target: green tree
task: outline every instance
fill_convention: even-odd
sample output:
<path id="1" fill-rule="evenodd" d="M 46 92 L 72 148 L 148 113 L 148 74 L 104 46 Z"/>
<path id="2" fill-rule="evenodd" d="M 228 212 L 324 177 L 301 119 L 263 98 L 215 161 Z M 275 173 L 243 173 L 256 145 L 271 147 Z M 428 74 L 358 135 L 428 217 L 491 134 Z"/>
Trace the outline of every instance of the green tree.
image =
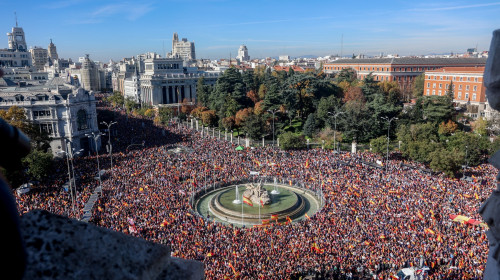
<path id="1" fill-rule="evenodd" d="M 452 101 L 453 103 L 454 97 L 454 88 L 453 81 L 450 81 L 450 82 L 446 95 L 451 103 Z"/>
<path id="2" fill-rule="evenodd" d="M 114 91 L 112 95 L 107 98 L 107 101 L 111 103 L 113 106 L 114 107 L 122 107 L 124 104 L 125 100 L 122 94 L 118 91 Z"/>
<path id="3" fill-rule="evenodd" d="M 138 104 L 132 99 L 130 98 L 126 98 L 125 101 L 125 107 L 128 113 L 132 112 L 134 108 L 136 108 Z"/>
<path id="4" fill-rule="evenodd" d="M 27 174 L 34 178 L 38 180 L 42 179 L 51 173 L 53 162 L 53 157 L 52 153 L 40 151 L 35 149 L 22 160 L 23 164 L 27 169 Z"/>
<path id="5" fill-rule="evenodd" d="M 444 149 L 440 149 L 433 151 L 430 155 L 430 166 L 434 171 L 438 171 L 443 172 L 450 177 L 454 177 L 456 173 L 460 170 L 463 159 L 463 155 L 461 151 L 457 150 L 452 151 Z"/>
<path id="6" fill-rule="evenodd" d="M 413 94 L 413 98 L 418 98 L 423 96 L 424 90 L 424 86 L 425 76 L 426 75 L 422 74 L 418 76 L 417 76 L 414 81 L 413 84 L 413 88 L 412 92 Z"/>
<path id="7" fill-rule="evenodd" d="M 293 150 L 304 149 L 306 146 L 306 141 L 304 136 L 302 135 L 295 134 L 291 132 L 286 132 L 282 134 L 279 137 L 280 148 L 284 150 Z"/>
<path id="8" fill-rule="evenodd" d="M 449 100 L 447 96 L 425 96 L 418 99 L 417 102 L 422 102 L 423 114 L 423 118 L 427 121 L 432 122 L 436 124 L 446 122 L 451 119 L 454 111 L 453 105 Z"/>
<path id="9" fill-rule="evenodd" d="M 196 89 L 197 103 L 200 104 L 205 107 L 209 105 L 210 86 L 206 85 L 205 84 L 205 80 L 204 76 L 202 76 L 198 78 Z"/>
<path id="10" fill-rule="evenodd" d="M 265 126 L 263 120 L 258 115 L 252 114 L 244 121 L 243 126 L 243 131 L 246 135 L 248 137 L 252 139 L 260 139 L 265 132 Z"/>
<path id="11" fill-rule="evenodd" d="M 314 113 L 310 113 L 304 125 L 303 132 L 304 135 L 311 138 L 315 135 L 317 129 L 317 125 L 316 118 Z"/>
<path id="12" fill-rule="evenodd" d="M 340 82 L 346 81 L 349 83 L 351 83 L 356 80 L 356 77 L 357 75 L 355 70 L 351 68 L 344 68 L 336 75 L 335 80 L 338 83 L 342 83 Z"/>
<path id="13" fill-rule="evenodd" d="M 326 97 L 322 97 L 319 101 L 316 113 L 318 122 L 320 122 L 318 126 L 324 126 L 320 124 L 325 124 L 333 128 L 333 120 L 328 113 L 333 113 L 337 112 L 341 109 L 342 105 L 341 100 L 334 95 L 333 95 Z"/>
<path id="14" fill-rule="evenodd" d="M 384 154 L 386 153 L 387 145 L 387 137 L 385 136 L 380 136 L 380 137 L 373 139 L 370 142 L 371 151 L 378 154 Z"/>

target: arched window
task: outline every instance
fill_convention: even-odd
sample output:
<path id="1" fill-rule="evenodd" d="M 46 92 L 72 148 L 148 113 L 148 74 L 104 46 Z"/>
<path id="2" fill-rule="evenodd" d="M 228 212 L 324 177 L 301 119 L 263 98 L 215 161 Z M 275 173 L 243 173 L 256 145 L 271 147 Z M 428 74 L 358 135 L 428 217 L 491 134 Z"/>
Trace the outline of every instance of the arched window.
<path id="1" fill-rule="evenodd" d="M 88 129 L 87 118 L 87 114 L 85 110 L 81 109 L 77 112 L 77 122 L 78 130 L 83 130 Z"/>

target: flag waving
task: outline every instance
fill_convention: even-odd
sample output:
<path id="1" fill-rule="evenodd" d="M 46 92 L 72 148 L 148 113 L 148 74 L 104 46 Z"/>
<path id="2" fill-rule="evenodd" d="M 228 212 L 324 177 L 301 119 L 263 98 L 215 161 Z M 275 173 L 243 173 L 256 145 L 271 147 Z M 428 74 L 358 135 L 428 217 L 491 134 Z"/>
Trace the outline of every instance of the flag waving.
<path id="1" fill-rule="evenodd" d="M 253 204 L 251 200 L 250 199 L 250 198 L 243 196 L 243 202 L 248 205 L 251 206 L 253 206 Z"/>

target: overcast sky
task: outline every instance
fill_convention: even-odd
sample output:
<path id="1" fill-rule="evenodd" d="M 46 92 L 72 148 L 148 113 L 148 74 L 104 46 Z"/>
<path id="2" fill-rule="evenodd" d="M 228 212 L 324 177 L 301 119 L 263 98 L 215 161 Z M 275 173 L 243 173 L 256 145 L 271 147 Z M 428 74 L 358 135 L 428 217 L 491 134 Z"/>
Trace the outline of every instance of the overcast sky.
<path id="1" fill-rule="evenodd" d="M 406 1 L 331 1 L 257 0 L 251 1 L 229 0 L 197 0 L 141 1 L 89 0 L 29 1 L 13 1 L 3 5 L 0 20 L 1 34 L 7 34 L 15 24 L 14 12 L 17 12 L 18 24 L 24 29 L 28 46 L 40 46 L 47 48 L 51 38 L 56 45 L 60 57 L 76 59 L 88 53 L 93 60 L 107 61 L 111 59 L 116 60 L 147 52 L 156 52 L 163 55 L 171 50 L 172 33 L 177 32 L 179 36 L 195 42 L 197 58 L 217 59 L 237 56 L 238 45 L 245 44 L 248 48 L 251 58 L 274 57 L 280 55 L 300 56 L 305 55 L 325 56 L 342 52 L 346 55 L 359 54 L 376 55 L 381 54 L 417 55 L 435 53 L 463 53 L 468 48 L 478 47 L 479 51 L 488 50 L 493 30 L 500 28 L 500 2 L 442 1 Z M 0 48 L 7 48 L 7 35 L 0 39 Z"/>

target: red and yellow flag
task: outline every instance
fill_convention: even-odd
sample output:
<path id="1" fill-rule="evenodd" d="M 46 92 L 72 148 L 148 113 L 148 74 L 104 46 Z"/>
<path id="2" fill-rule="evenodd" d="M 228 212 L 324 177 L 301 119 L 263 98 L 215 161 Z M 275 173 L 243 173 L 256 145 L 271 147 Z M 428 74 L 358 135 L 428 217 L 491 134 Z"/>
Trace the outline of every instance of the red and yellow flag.
<path id="1" fill-rule="evenodd" d="M 310 219 L 309 215 L 306 213 L 305 216 L 307 219 Z"/>
<path id="2" fill-rule="evenodd" d="M 287 222 L 291 223 L 292 221 L 292 220 L 288 215 L 286 218 Z"/>
<path id="3" fill-rule="evenodd" d="M 278 220 L 278 215 L 277 214 L 273 214 L 272 216 L 271 214 L 271 220 Z"/>
<path id="4" fill-rule="evenodd" d="M 421 211 L 419 211 L 418 210 L 417 215 L 420 219 L 424 219 L 424 217 Z"/>
<path id="5" fill-rule="evenodd" d="M 309 159 L 307 159 L 305 164 L 305 168 L 309 168 Z"/>
<path id="6" fill-rule="evenodd" d="M 250 206 L 253 206 L 253 204 L 251 200 L 250 199 L 250 198 L 243 196 L 243 203 L 244 203 Z"/>
<path id="7" fill-rule="evenodd" d="M 435 233 L 432 229 L 428 228 L 425 228 L 424 231 L 424 233 L 432 234 L 436 234 Z"/>

